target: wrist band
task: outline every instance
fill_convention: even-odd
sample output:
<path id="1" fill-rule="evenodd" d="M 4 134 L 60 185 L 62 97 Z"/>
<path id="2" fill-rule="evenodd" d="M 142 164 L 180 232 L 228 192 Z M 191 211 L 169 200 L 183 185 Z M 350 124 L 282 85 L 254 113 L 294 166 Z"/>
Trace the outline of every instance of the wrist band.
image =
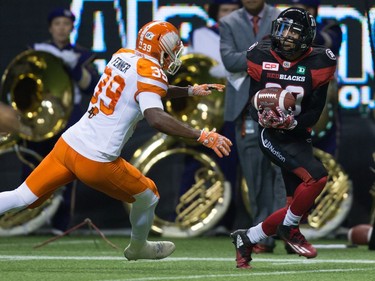
<path id="1" fill-rule="evenodd" d="M 188 96 L 193 96 L 193 86 L 189 85 L 188 86 Z"/>

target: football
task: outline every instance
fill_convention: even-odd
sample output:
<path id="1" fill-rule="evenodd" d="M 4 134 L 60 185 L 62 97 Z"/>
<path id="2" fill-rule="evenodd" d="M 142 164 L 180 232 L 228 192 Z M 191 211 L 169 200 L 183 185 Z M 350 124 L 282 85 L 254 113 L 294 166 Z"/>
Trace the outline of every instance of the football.
<path id="1" fill-rule="evenodd" d="M 358 245 L 368 245 L 373 229 L 371 224 L 359 224 L 349 229 L 348 234 L 348 239 L 350 243 Z"/>
<path id="2" fill-rule="evenodd" d="M 277 113 L 276 107 L 278 106 L 285 113 L 287 113 L 289 108 L 295 109 L 295 98 L 293 94 L 281 88 L 267 88 L 260 90 L 252 97 L 251 101 L 252 105 L 259 111 L 260 106 L 263 110 L 267 108 L 272 110 Z"/>

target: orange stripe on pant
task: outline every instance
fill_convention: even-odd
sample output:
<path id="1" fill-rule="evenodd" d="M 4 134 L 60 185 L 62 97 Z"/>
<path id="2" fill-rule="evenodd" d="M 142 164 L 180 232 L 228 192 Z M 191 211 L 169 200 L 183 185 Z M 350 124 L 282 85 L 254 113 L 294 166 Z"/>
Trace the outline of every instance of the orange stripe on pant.
<path id="1" fill-rule="evenodd" d="M 119 156 L 114 162 L 99 162 L 88 159 L 78 153 L 74 150 L 60 137 L 53 149 L 33 171 L 26 180 L 26 183 L 31 190 L 39 199 L 28 207 L 33 208 L 40 205 L 51 196 L 54 191 L 72 181 L 77 179 L 94 189 L 104 193 L 113 198 L 130 203 L 135 201 L 133 196 L 142 192 L 149 188 L 159 197 L 158 191 L 154 182 L 145 176 L 136 168 Z"/>

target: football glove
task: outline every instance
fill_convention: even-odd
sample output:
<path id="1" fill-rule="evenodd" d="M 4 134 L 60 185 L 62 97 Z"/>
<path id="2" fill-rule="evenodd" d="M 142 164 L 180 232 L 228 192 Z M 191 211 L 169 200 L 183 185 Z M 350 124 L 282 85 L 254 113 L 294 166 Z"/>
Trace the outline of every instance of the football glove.
<path id="1" fill-rule="evenodd" d="M 280 117 L 279 118 L 279 124 L 274 123 L 276 127 L 273 128 L 276 128 L 281 129 L 290 130 L 294 129 L 297 125 L 298 124 L 297 120 L 295 120 L 293 112 L 290 108 L 288 111 L 290 112 L 286 114 L 282 111 L 280 107 L 276 107 L 277 110 Z"/>
<path id="2" fill-rule="evenodd" d="M 223 155 L 228 156 L 230 152 L 231 151 L 230 146 L 232 146 L 232 142 L 227 138 L 217 133 L 216 132 L 216 128 L 211 131 L 201 130 L 201 134 L 197 141 L 207 147 L 210 148 L 222 159 Z"/>
<path id="3" fill-rule="evenodd" d="M 262 127 L 267 128 L 272 128 L 276 123 L 280 122 L 279 118 L 275 112 L 273 110 L 269 109 L 264 109 L 264 110 L 260 107 L 259 106 L 258 115 L 258 122 Z"/>
<path id="4" fill-rule="evenodd" d="M 216 90 L 220 92 L 223 92 L 225 87 L 225 85 L 219 84 L 203 84 L 199 85 L 189 86 L 188 91 L 189 96 L 206 96 L 211 94 L 213 92 L 210 90 Z"/>

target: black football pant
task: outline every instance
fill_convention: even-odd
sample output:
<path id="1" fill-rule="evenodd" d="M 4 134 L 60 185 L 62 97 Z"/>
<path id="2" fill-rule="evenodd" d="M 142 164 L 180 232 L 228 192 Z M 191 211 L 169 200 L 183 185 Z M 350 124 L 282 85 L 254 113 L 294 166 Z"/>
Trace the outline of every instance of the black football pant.
<path id="1" fill-rule="evenodd" d="M 316 181 L 328 175 L 327 171 L 321 161 L 314 157 L 313 152 L 313 148 L 310 134 L 306 133 L 300 134 L 296 134 L 292 131 L 260 128 L 259 141 L 260 147 L 264 154 L 275 164 L 281 168 L 286 189 L 287 196 L 293 196 L 296 189 L 302 182 Z M 299 174 L 295 172 L 299 170 Z"/>

